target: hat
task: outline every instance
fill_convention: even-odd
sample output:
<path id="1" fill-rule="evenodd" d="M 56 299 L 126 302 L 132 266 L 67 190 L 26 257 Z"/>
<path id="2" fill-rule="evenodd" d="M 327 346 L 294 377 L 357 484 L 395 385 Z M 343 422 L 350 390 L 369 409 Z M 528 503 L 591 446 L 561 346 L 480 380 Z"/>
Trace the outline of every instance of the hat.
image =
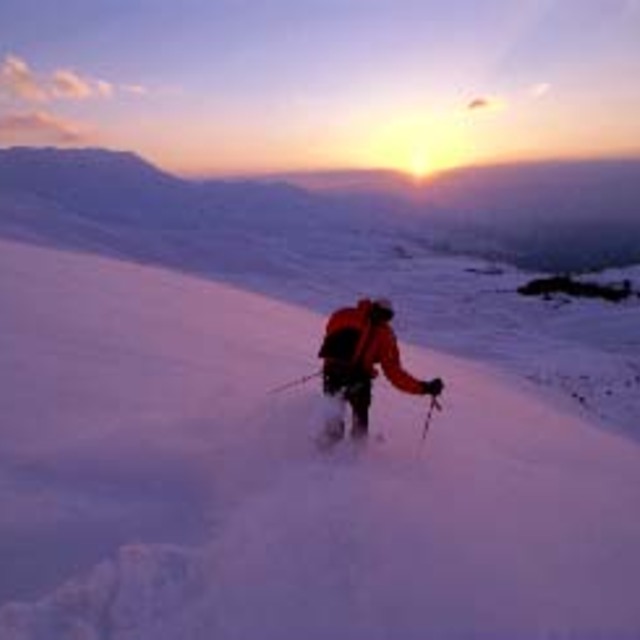
<path id="1" fill-rule="evenodd" d="M 387 298 L 378 298 L 371 301 L 374 311 L 380 320 L 390 321 L 393 317 L 395 313 L 392 302 Z"/>
<path id="2" fill-rule="evenodd" d="M 394 313 L 393 303 L 387 298 L 381 297 L 383 298 L 377 298 L 372 301 L 373 305 L 381 309 L 389 312 Z"/>

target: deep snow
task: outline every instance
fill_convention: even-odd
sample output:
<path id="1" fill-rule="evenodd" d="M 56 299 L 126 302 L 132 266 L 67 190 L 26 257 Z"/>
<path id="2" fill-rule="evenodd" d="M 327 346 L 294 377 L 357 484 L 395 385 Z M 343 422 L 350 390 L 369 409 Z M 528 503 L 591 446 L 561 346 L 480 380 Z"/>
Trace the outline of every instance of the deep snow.
<path id="1" fill-rule="evenodd" d="M 640 532 L 640 451 L 634 442 L 603 431 L 576 405 L 483 365 L 404 344 L 405 365 L 421 376 L 443 375 L 447 382 L 444 413 L 437 415 L 426 443 L 420 445 L 425 400 L 400 394 L 378 380 L 373 414 L 374 438 L 362 451 L 347 443 L 328 455 L 318 452 L 312 440 L 321 420 L 322 401 L 315 382 L 275 395 L 268 390 L 316 369 L 315 353 L 323 327 L 322 316 L 256 294 L 163 270 L 1 241 L 0 246 L 0 416 L 0 552 L 2 600 L 27 600 L 33 604 L 6 604 L 0 611 L 1 640 L 70 638 L 124 640 L 275 638 L 565 637 L 640 637 L 640 557 L 636 550 Z M 399 322 L 401 338 L 410 333 L 408 320 Z"/>

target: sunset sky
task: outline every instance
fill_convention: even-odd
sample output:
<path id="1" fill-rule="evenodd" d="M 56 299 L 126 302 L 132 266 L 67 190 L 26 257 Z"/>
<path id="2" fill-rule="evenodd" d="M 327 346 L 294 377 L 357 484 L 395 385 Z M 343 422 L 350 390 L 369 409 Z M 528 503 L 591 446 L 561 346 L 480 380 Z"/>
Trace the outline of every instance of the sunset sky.
<path id="1" fill-rule="evenodd" d="M 460 165 L 536 158 L 640 156 L 640 0 L 173 0 L 2 0 L 0 7 L 0 145 L 101 146 L 135 151 L 168 170 L 187 175 L 211 175 L 335 168 L 394 168 L 420 174 Z"/>

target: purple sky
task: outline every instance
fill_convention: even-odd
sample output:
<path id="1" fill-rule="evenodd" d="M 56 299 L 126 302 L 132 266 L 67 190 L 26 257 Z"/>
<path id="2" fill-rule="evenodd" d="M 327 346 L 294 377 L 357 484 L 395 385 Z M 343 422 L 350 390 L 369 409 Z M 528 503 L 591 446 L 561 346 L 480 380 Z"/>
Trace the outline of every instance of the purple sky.
<path id="1" fill-rule="evenodd" d="M 134 150 L 172 171 L 199 174 L 356 167 L 391 167 L 421 173 L 457 165 L 529 158 L 640 155 L 640 0 L 312 0 L 59 0 L 49 3 L 32 0 L 3 0 L 0 6 L 0 144 L 96 145 Z"/>

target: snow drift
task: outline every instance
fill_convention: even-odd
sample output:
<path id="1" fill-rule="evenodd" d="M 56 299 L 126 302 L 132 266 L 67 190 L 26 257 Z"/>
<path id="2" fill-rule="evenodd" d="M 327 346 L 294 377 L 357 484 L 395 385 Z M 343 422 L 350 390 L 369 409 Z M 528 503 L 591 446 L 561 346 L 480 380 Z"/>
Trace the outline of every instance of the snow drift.
<path id="1" fill-rule="evenodd" d="M 122 640 L 284 638 L 556 637 L 560 634 L 622 636 L 640 633 L 637 597 L 640 587 L 639 447 L 595 428 L 570 407 L 475 363 L 404 345 L 406 367 L 424 376 L 442 375 L 448 382 L 445 406 L 423 447 L 420 440 L 425 401 L 396 393 L 383 381 L 377 381 L 373 439 L 363 450 L 347 443 L 326 456 L 312 444 L 321 415 L 321 399 L 313 383 L 277 396 L 267 391 L 318 366 L 314 356 L 324 321 L 315 314 L 222 285 L 145 267 L 2 242 L 0 248 L 1 436 L 0 584 L 6 605 L 0 610 L 1 640 L 70 638 Z"/>

